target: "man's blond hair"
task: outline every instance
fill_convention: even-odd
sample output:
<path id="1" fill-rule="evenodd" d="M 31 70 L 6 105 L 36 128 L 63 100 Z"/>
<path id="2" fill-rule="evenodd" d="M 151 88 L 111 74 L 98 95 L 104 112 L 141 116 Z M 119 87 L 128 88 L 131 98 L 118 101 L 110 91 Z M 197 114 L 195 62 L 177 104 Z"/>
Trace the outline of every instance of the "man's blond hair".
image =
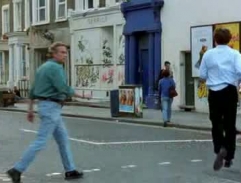
<path id="1" fill-rule="evenodd" d="M 52 56 L 53 53 L 57 52 L 59 47 L 66 47 L 67 49 L 67 45 L 61 42 L 56 42 L 52 44 L 51 44 L 48 49 L 48 53 Z"/>

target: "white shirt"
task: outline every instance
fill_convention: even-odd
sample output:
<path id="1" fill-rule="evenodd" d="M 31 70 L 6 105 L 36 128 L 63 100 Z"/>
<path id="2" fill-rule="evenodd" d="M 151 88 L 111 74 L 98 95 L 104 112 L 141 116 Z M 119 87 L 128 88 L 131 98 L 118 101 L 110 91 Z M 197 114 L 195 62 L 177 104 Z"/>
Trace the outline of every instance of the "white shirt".
<path id="1" fill-rule="evenodd" d="M 226 45 L 218 45 L 217 47 L 209 50 L 203 56 L 200 68 L 200 78 L 206 80 L 206 84 L 208 88 L 214 91 L 216 91 L 220 90 L 224 88 L 228 85 L 230 84 L 236 86 L 238 86 L 238 82 L 241 78 L 241 54 L 237 51 L 233 49 Z"/>

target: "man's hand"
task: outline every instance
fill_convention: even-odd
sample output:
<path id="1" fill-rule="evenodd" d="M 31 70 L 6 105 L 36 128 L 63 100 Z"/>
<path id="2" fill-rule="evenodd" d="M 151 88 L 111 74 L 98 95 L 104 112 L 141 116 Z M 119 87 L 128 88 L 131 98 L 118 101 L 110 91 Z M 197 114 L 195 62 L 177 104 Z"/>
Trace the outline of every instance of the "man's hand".
<path id="1" fill-rule="evenodd" d="M 27 116 L 27 120 L 31 123 L 35 122 L 34 121 L 34 112 L 31 110 L 29 110 Z"/>
<path id="2" fill-rule="evenodd" d="M 29 101 L 29 108 L 27 116 L 27 120 L 31 123 L 33 123 L 34 119 L 33 105 L 34 102 L 31 98 Z"/>

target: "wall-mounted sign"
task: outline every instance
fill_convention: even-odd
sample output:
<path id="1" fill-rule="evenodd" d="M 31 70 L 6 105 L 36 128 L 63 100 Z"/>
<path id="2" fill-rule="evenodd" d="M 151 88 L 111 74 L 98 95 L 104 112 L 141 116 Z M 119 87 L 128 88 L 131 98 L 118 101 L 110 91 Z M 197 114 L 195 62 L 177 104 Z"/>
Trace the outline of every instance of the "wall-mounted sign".
<path id="1" fill-rule="evenodd" d="M 232 38 L 229 44 L 230 47 L 239 51 L 240 51 L 240 27 L 239 23 L 226 23 L 228 24 L 224 23 L 226 24 L 221 24 L 215 25 L 215 29 L 220 28 L 224 28 L 229 29 L 232 35 Z"/>
<path id="2" fill-rule="evenodd" d="M 191 27 L 191 47 L 192 65 L 192 76 L 195 77 L 199 77 L 199 68 L 201 64 L 202 58 L 205 52 L 209 49 L 213 48 L 213 26 L 204 26 L 200 27 Z"/>
<path id="3" fill-rule="evenodd" d="M 99 23 L 103 23 L 107 21 L 107 16 L 99 16 L 97 17 L 92 17 L 87 19 L 88 23 L 91 24 Z"/>

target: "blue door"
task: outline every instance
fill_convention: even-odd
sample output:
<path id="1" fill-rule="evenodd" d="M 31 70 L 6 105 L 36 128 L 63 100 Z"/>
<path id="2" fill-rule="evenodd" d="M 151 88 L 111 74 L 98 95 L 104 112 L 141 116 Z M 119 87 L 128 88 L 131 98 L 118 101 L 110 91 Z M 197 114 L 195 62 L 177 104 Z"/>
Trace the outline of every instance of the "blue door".
<path id="1" fill-rule="evenodd" d="M 143 49 L 141 50 L 140 51 L 140 58 L 139 62 L 140 70 L 140 84 L 142 84 L 143 90 L 143 96 L 144 102 L 148 94 L 148 86 L 149 88 L 148 81 L 149 76 L 148 69 L 148 62 L 149 54 L 148 49 Z"/>

